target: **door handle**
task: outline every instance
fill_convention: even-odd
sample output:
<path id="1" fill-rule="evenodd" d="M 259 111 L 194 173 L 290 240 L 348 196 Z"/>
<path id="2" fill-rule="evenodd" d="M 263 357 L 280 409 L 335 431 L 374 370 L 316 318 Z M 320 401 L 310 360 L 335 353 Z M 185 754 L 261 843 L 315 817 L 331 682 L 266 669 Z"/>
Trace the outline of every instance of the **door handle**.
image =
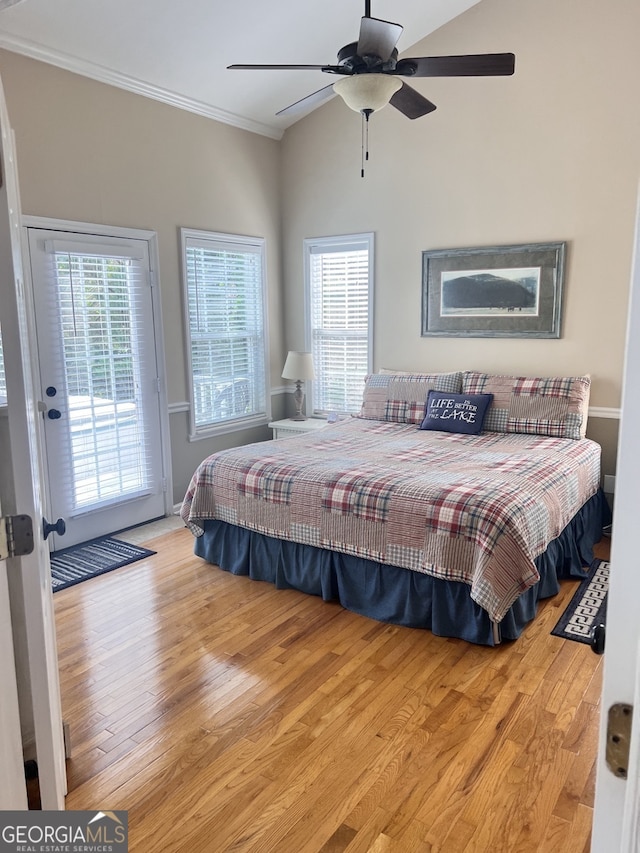
<path id="1" fill-rule="evenodd" d="M 54 408 L 53 409 L 49 409 L 47 412 L 47 417 L 50 419 L 55 420 L 61 418 L 61 412 Z"/>
<path id="2" fill-rule="evenodd" d="M 51 533 L 55 533 L 61 536 L 65 534 L 66 530 L 66 524 L 64 518 L 58 518 L 55 523 L 49 523 L 46 518 L 43 517 L 43 536 L 45 541 Z"/>

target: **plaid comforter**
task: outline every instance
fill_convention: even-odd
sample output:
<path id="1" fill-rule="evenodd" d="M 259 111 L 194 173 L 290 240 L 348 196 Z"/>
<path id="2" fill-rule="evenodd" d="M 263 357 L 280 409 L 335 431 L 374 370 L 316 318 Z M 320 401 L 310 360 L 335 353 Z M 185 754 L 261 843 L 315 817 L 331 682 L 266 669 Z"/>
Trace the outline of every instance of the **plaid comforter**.
<path id="1" fill-rule="evenodd" d="M 540 579 L 533 561 L 559 534 L 584 503 L 597 492 L 600 476 L 600 446 L 591 441 L 496 433 L 473 436 L 419 430 L 409 425 L 352 418 L 314 433 L 220 451 L 203 461 L 194 474 L 180 512 L 195 536 L 201 535 L 203 519 L 217 519 L 274 537 L 334 550 L 468 584 L 471 597 L 498 623 L 517 597 Z"/>

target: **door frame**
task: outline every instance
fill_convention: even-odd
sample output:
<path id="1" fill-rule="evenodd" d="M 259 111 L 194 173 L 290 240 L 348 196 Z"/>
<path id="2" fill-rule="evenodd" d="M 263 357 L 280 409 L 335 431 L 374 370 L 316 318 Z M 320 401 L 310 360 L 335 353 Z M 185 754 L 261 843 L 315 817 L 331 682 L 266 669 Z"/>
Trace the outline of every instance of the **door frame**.
<path id="1" fill-rule="evenodd" d="M 159 254 L 157 232 L 148 230 L 27 215 L 23 215 L 21 220 L 23 227 L 23 264 L 25 272 L 25 285 L 30 290 L 29 308 L 29 324 L 35 329 L 35 322 L 32 279 L 27 237 L 29 228 L 59 231 L 68 236 L 74 233 L 79 234 L 142 240 L 147 242 L 151 278 L 150 282 L 153 311 L 153 323 L 155 355 L 159 379 L 160 435 L 164 485 L 164 510 L 165 516 L 172 514 L 174 510 L 169 416 L 164 341 L 164 328 L 159 287 Z M 47 477 L 45 481 L 47 510 L 51 505 L 50 484 Z M 42 442 L 46 459 L 46 446 L 42 437 Z M 39 353 L 35 353 L 39 361 Z"/>
<path id="2" fill-rule="evenodd" d="M 49 556 L 42 534 L 43 488 L 40 436 L 37 421 L 28 289 L 24 285 L 20 198 L 14 139 L 7 113 L 3 89 L 0 81 L 0 123 L 2 135 L 2 183 L 0 189 L 0 311 L 5 321 L 3 328 L 3 348 L 12 369 L 6 371 L 7 393 L 7 440 L 3 449 L 1 480 L 4 512 L 31 516 L 33 523 L 33 549 L 30 554 L 7 558 L 5 570 L 9 601 L 3 602 L 2 618 L 9 616 L 13 645 L 20 725 L 20 747 L 26 757 L 30 750 L 37 761 L 42 809 L 63 809 L 66 790 L 65 755 Z M 23 770 L 16 780 L 16 792 L 21 798 L 25 775 Z M 15 777 L 15 743 L 12 764 Z"/>

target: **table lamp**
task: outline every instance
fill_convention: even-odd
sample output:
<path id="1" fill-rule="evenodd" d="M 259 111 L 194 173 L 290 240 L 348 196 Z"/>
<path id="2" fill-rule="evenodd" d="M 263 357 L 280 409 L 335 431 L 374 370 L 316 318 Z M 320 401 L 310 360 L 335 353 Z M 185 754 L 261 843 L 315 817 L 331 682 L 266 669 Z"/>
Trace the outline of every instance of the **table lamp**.
<path id="1" fill-rule="evenodd" d="M 302 410 L 305 395 L 302 389 L 302 382 L 306 380 L 311 380 L 315 378 L 312 354 L 311 352 L 289 351 L 285 363 L 282 374 L 282 378 L 296 381 L 296 389 L 294 393 L 294 399 L 296 407 L 296 415 L 290 420 L 299 421 L 303 421 L 307 419 Z"/>

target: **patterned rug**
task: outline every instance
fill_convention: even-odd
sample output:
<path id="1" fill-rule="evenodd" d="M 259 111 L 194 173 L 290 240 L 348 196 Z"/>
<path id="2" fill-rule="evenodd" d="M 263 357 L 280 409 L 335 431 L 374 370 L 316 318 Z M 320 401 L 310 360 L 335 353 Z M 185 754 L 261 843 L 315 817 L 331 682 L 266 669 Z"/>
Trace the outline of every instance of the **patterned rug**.
<path id="1" fill-rule="evenodd" d="M 157 553 L 151 550 L 110 537 L 103 537 L 51 554 L 51 569 L 53 593 L 93 577 L 106 573 Z"/>
<path id="2" fill-rule="evenodd" d="M 552 635 L 587 644 L 591 644 L 591 635 L 593 628 L 599 624 L 606 624 L 606 613 L 610 563 L 596 558 L 590 568 L 588 575 L 580 584 L 560 619 L 551 632 Z"/>

